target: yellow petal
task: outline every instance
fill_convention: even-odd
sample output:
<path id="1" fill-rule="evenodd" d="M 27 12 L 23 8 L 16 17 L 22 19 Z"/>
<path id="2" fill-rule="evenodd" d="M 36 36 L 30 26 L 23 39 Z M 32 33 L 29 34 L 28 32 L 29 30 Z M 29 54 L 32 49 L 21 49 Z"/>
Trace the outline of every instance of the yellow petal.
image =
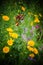
<path id="1" fill-rule="evenodd" d="M 25 11 L 25 6 L 24 8 L 22 5 L 21 10 Z"/>
<path id="2" fill-rule="evenodd" d="M 35 56 L 33 53 L 29 55 L 29 57 L 34 58 Z"/>
<path id="3" fill-rule="evenodd" d="M 9 31 L 9 35 L 13 38 L 18 38 L 18 34 L 16 33 L 10 33 Z"/>
<path id="4" fill-rule="evenodd" d="M 7 42 L 9 46 L 12 46 L 14 41 L 15 40 L 9 39 Z"/>
<path id="5" fill-rule="evenodd" d="M 7 28 L 6 30 L 9 32 L 13 32 L 12 28 Z"/>
<path id="6" fill-rule="evenodd" d="M 3 53 L 8 53 L 10 49 L 8 48 L 10 47 L 5 46 L 3 49 Z"/>
<path id="7" fill-rule="evenodd" d="M 27 48 L 28 50 L 33 52 L 33 49 L 35 49 L 29 46 L 27 46 Z"/>
<path id="8" fill-rule="evenodd" d="M 40 21 L 36 16 L 34 22 L 39 23 Z"/>
<path id="9" fill-rule="evenodd" d="M 30 40 L 29 42 L 28 40 L 28 45 L 33 47 L 35 44 L 36 43 L 32 40 Z"/>
<path id="10" fill-rule="evenodd" d="M 2 19 L 5 21 L 9 21 L 9 17 L 5 15 L 1 17 L 3 18 Z"/>
<path id="11" fill-rule="evenodd" d="M 35 47 L 33 51 L 35 54 L 38 54 L 38 51 Z"/>

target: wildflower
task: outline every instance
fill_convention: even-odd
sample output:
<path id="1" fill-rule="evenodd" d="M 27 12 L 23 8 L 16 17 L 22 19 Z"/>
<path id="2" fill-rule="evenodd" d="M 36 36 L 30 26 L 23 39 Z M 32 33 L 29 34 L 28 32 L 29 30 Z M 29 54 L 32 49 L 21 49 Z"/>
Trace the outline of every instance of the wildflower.
<path id="1" fill-rule="evenodd" d="M 5 15 L 1 17 L 3 18 L 2 19 L 6 21 L 9 21 L 9 17 Z"/>
<path id="2" fill-rule="evenodd" d="M 33 51 L 35 54 L 38 54 L 38 51 L 35 47 Z"/>
<path id="3" fill-rule="evenodd" d="M 25 7 L 21 6 L 23 7 L 21 7 L 22 11 L 25 11 Z"/>
<path id="4" fill-rule="evenodd" d="M 34 58 L 35 56 L 33 53 L 29 55 L 29 57 Z"/>
<path id="5" fill-rule="evenodd" d="M 34 46 L 35 42 L 33 40 L 29 40 L 31 41 L 28 41 L 28 45 L 30 46 Z"/>
<path id="6" fill-rule="evenodd" d="M 3 49 L 3 53 L 8 53 L 10 49 L 8 48 L 10 47 L 5 46 Z"/>
<path id="7" fill-rule="evenodd" d="M 23 14 L 19 14 L 16 16 L 16 20 L 23 20 L 24 19 L 24 15 Z"/>
<path id="8" fill-rule="evenodd" d="M 35 28 L 38 29 L 41 27 L 38 25 L 36 25 Z"/>
<path id="9" fill-rule="evenodd" d="M 34 22 L 39 23 L 41 21 L 37 18 L 39 17 L 35 17 L 35 18 Z"/>
<path id="10" fill-rule="evenodd" d="M 13 45 L 14 40 L 11 39 L 7 41 L 8 45 L 11 46 Z"/>
<path id="11" fill-rule="evenodd" d="M 13 32 L 12 28 L 7 28 L 6 30 L 9 32 Z"/>
<path id="12" fill-rule="evenodd" d="M 18 38 L 18 34 L 16 33 L 10 33 L 9 31 L 9 35 L 13 38 Z"/>
<path id="13" fill-rule="evenodd" d="M 29 46 L 27 46 L 27 48 L 28 50 L 33 52 L 33 49 L 35 49 Z"/>

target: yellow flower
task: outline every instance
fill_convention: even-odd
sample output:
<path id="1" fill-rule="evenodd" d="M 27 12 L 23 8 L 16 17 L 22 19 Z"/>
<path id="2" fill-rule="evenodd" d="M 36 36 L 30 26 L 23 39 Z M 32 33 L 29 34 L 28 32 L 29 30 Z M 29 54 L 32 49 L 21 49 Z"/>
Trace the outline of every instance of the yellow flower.
<path id="1" fill-rule="evenodd" d="M 18 38 L 18 34 L 16 33 L 9 33 L 9 35 L 13 38 Z"/>
<path id="2" fill-rule="evenodd" d="M 22 6 L 21 8 L 24 12 L 25 11 L 25 7 Z"/>
<path id="3" fill-rule="evenodd" d="M 11 39 L 7 41 L 8 45 L 11 46 L 13 45 L 14 40 Z"/>
<path id="4" fill-rule="evenodd" d="M 3 49 L 3 53 L 8 53 L 10 49 L 8 48 L 10 47 L 5 46 Z"/>
<path id="5" fill-rule="evenodd" d="M 35 17 L 35 18 L 34 22 L 39 23 L 41 21 L 37 18 L 39 17 Z"/>
<path id="6" fill-rule="evenodd" d="M 10 28 L 5 29 L 9 32 L 13 32 L 14 31 Z"/>
<path id="7" fill-rule="evenodd" d="M 33 52 L 33 49 L 35 49 L 29 46 L 27 46 L 27 48 L 28 50 Z"/>
<path id="8" fill-rule="evenodd" d="M 31 41 L 28 41 L 28 45 L 30 46 L 34 46 L 35 42 L 33 40 L 29 40 Z"/>
<path id="9" fill-rule="evenodd" d="M 2 19 L 6 21 L 9 21 L 9 17 L 5 15 L 1 17 L 3 18 Z"/>
<path id="10" fill-rule="evenodd" d="M 35 47 L 33 51 L 35 54 L 38 54 L 38 51 Z"/>
<path id="11" fill-rule="evenodd" d="M 29 57 L 34 58 L 35 56 L 33 53 L 29 55 Z"/>
<path id="12" fill-rule="evenodd" d="M 33 22 L 32 21 L 30 25 L 33 26 Z"/>

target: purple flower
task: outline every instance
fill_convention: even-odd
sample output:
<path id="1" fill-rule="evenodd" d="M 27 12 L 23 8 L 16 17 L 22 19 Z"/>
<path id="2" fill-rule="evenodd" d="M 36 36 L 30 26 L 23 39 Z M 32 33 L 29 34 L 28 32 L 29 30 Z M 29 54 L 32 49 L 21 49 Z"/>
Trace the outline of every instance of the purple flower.
<path id="1" fill-rule="evenodd" d="M 37 29 L 41 27 L 38 25 L 35 26 L 36 30 Z"/>

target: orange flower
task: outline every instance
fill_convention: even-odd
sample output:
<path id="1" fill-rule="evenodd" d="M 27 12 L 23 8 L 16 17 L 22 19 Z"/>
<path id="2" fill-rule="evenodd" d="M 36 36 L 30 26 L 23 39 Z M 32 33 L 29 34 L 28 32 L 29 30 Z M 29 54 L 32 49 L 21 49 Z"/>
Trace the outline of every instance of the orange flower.
<path id="1" fill-rule="evenodd" d="M 14 40 L 11 39 L 7 41 L 8 45 L 11 46 L 13 45 Z"/>
<path id="2" fill-rule="evenodd" d="M 41 21 L 37 18 L 39 17 L 35 17 L 35 18 L 34 22 L 39 23 Z"/>
<path id="3" fill-rule="evenodd" d="M 8 48 L 10 47 L 5 46 L 3 49 L 3 53 L 8 53 L 10 49 Z"/>
<path id="4" fill-rule="evenodd" d="M 33 51 L 35 54 L 38 54 L 38 51 L 35 47 Z"/>
<path id="5" fill-rule="evenodd" d="M 5 15 L 1 17 L 3 18 L 2 19 L 6 21 L 9 21 L 9 17 Z"/>
<path id="6" fill-rule="evenodd" d="M 21 9 L 24 11 L 25 11 L 25 6 L 24 8 L 23 5 Z"/>
<path id="7" fill-rule="evenodd" d="M 33 52 L 33 49 L 35 49 L 29 46 L 27 46 L 27 48 L 28 50 Z"/>
<path id="8" fill-rule="evenodd" d="M 29 55 L 29 57 L 34 58 L 35 56 L 33 53 Z"/>

